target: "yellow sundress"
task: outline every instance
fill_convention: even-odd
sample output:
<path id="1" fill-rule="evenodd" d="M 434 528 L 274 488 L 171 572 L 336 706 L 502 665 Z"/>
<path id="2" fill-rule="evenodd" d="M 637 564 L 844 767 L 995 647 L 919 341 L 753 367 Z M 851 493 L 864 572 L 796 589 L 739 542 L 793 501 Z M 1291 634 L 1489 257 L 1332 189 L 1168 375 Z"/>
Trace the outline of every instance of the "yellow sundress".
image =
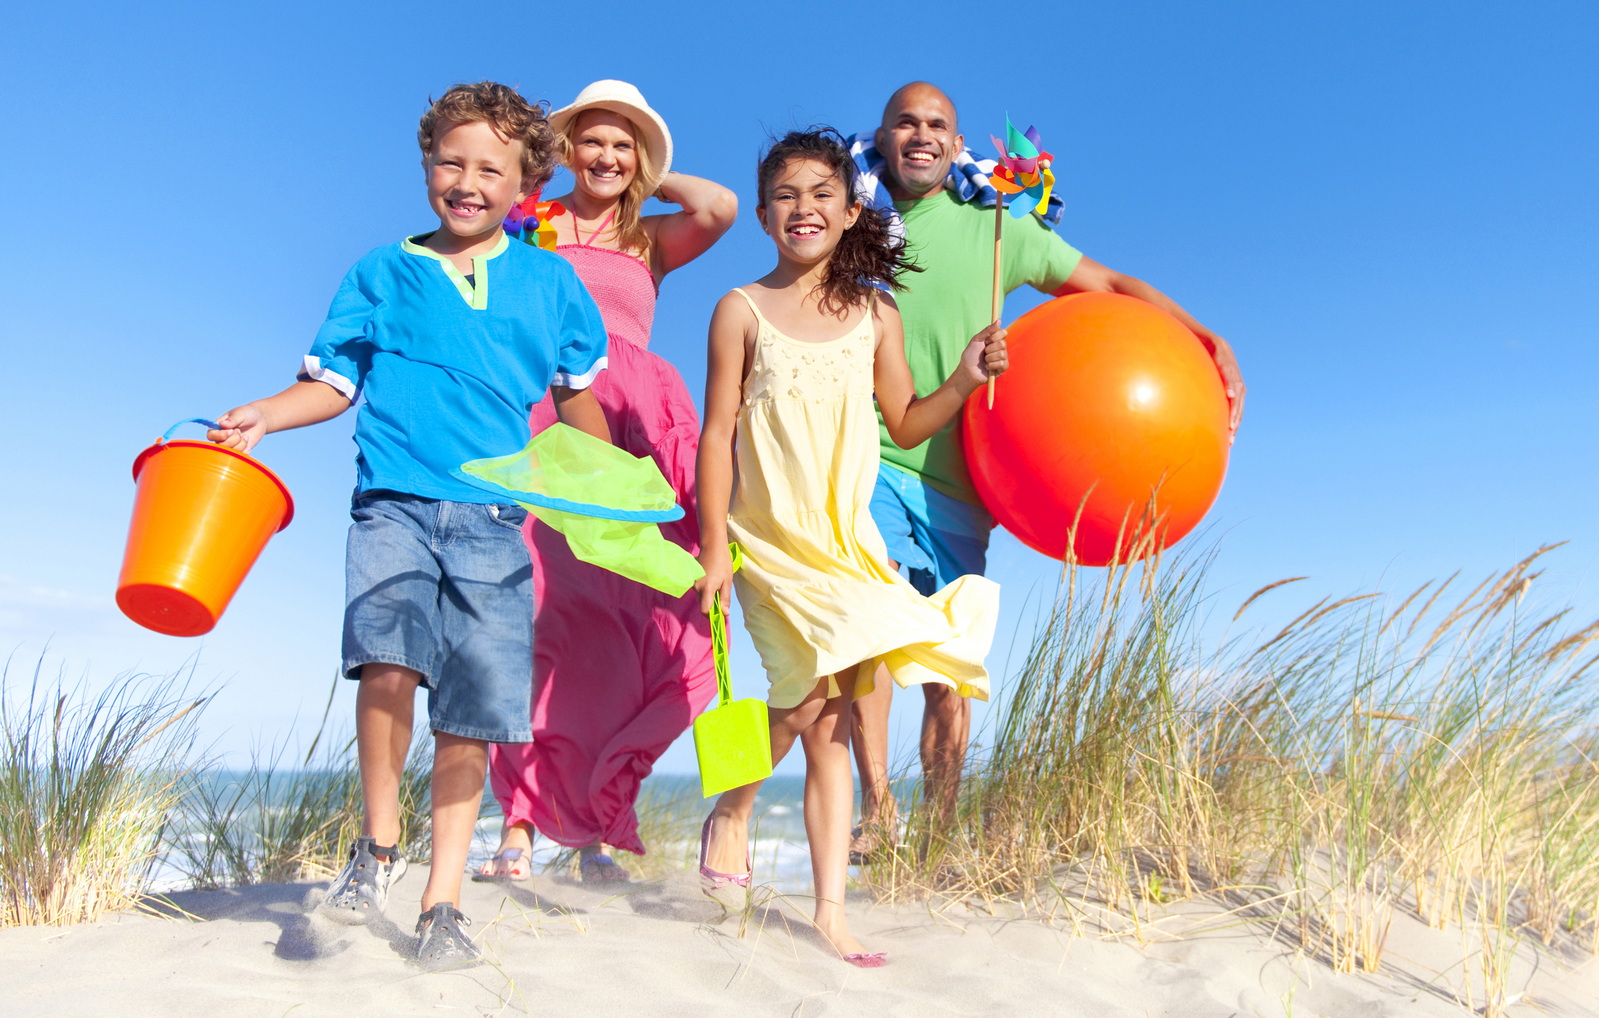
<path id="1" fill-rule="evenodd" d="M 873 403 L 874 332 L 871 313 L 838 340 L 819 344 L 794 340 L 773 328 L 743 289 L 735 289 L 751 306 L 760 328 L 737 419 L 736 482 L 728 519 L 729 536 L 744 548 L 744 565 L 733 579 L 745 622 L 769 678 L 768 704 L 781 709 L 797 706 L 823 676 L 833 676 L 859 666 L 854 695 L 869 693 L 877 662 L 885 663 L 897 684 L 942 683 L 964 696 L 987 700 L 990 685 L 984 660 L 993 640 L 999 585 L 977 575 L 962 576 L 926 598 L 890 567 L 885 544 L 868 509 L 879 469 L 879 431 Z M 836 681 L 830 678 L 829 696 L 839 695 Z"/>

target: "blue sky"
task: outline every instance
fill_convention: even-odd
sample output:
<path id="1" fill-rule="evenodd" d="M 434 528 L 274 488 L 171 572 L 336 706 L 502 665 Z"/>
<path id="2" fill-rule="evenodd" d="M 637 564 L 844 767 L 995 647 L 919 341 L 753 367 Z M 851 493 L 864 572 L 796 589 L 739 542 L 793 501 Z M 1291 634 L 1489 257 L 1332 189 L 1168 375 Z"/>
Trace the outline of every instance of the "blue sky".
<path id="1" fill-rule="evenodd" d="M 219 412 L 287 384 L 345 269 L 370 248 L 431 228 L 413 136 L 428 99 L 457 81 L 496 78 L 560 106 L 596 77 L 633 80 L 671 123 L 679 169 L 733 186 L 745 207 L 728 238 L 663 286 L 653 343 L 701 393 L 705 325 L 718 295 L 767 271 L 773 255 L 754 222 L 750 184 L 766 133 L 818 121 L 851 131 L 872 125 L 893 87 L 923 77 L 951 92 L 974 148 L 1010 116 L 1043 132 L 1067 203 L 1062 235 L 1094 258 L 1159 286 L 1234 344 L 1249 385 L 1248 413 L 1207 535 L 1222 544 L 1211 587 L 1228 611 L 1259 585 L 1293 574 L 1312 578 L 1260 607 L 1263 622 L 1322 596 L 1506 566 L 1545 541 L 1568 540 L 1541 583 L 1545 597 L 1592 610 L 1599 546 L 1594 530 L 1599 181 L 1599 9 L 1590 3 L 1058 4 L 1036 21 L 1002 20 L 993 5 L 926 4 L 897 24 L 870 6 L 610 5 L 589 31 L 571 10 L 523 5 L 453 8 L 422 4 L 96 7 L 67 1 L 9 13 L 0 80 L 13 103 L 0 179 L 11 234 L 0 250 L 0 325 L 8 397 L 0 402 L 0 646 L 96 682 L 130 668 L 169 670 L 198 653 L 197 679 L 222 686 L 206 717 L 206 737 L 224 752 L 275 739 L 318 714 L 337 661 L 353 418 L 270 438 L 258 451 L 295 492 L 297 519 L 268 548 L 219 627 L 202 641 L 157 637 L 122 618 L 111 601 L 132 496 L 131 459 L 173 420 Z M 1054 575 L 1054 566 L 999 533 L 989 573 L 1006 587 L 1006 628 L 1015 629 L 1026 593 Z M 765 690 L 752 649 L 734 644 L 739 695 Z M 692 771 L 692 749 L 680 741 L 660 767 Z M 898 731 L 913 734 L 919 697 L 900 700 Z M 1006 304 L 1007 321 L 1038 300 L 1021 292 Z"/>

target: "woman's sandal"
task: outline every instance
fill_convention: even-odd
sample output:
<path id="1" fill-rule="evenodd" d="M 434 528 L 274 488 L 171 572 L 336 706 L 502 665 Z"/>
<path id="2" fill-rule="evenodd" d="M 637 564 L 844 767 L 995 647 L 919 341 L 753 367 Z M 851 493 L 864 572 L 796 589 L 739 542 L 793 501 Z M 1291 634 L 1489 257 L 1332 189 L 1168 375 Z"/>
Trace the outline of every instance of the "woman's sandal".
<path id="1" fill-rule="evenodd" d="M 729 909 L 741 909 L 747 901 L 752 872 L 748 850 L 746 854 L 746 873 L 739 875 L 727 874 L 711 869 L 707 864 L 708 840 L 714 815 L 707 818 L 702 828 L 699 859 L 699 866 L 701 890 L 708 897 Z M 735 906 L 721 896 L 730 886 L 743 890 Z"/>
<path id="2" fill-rule="evenodd" d="M 595 852 L 580 856 L 579 873 L 582 883 L 586 885 L 607 886 L 624 885 L 630 883 L 630 876 L 627 870 L 616 863 L 610 855 L 602 852 Z"/>
<path id="3" fill-rule="evenodd" d="M 485 862 L 478 872 L 472 875 L 473 882 L 497 882 L 507 880 L 518 882 L 528 882 L 531 878 L 531 869 L 530 860 L 524 860 L 525 850 L 518 848 L 508 848 L 502 850 Z M 500 864 L 504 864 L 505 872 L 495 872 Z M 519 862 L 524 868 L 519 876 L 517 868 Z"/>

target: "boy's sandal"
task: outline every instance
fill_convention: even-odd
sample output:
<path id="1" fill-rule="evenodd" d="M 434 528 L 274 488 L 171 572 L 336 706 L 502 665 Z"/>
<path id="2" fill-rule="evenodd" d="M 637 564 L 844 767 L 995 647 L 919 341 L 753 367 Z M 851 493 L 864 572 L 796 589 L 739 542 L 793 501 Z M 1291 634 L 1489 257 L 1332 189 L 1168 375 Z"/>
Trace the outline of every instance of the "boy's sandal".
<path id="1" fill-rule="evenodd" d="M 530 860 L 524 860 L 525 851 L 519 848 L 508 848 L 501 851 L 485 862 L 478 872 L 473 874 L 471 878 L 474 882 L 497 882 L 508 880 L 525 883 L 531 879 L 531 869 Z"/>
<path id="2" fill-rule="evenodd" d="M 581 881 L 586 885 L 621 885 L 630 883 L 628 871 L 622 867 L 608 854 L 597 852 L 581 856 L 579 870 Z"/>
<path id="3" fill-rule="evenodd" d="M 397 846 L 379 847 L 373 837 L 361 836 L 352 844 L 347 862 L 326 893 L 321 908 L 324 913 L 347 922 L 364 923 L 384 913 L 391 886 L 403 876 L 407 869 L 406 859 L 398 853 Z"/>
<path id="4" fill-rule="evenodd" d="M 439 902 L 419 916 L 415 932 L 419 933 L 418 960 L 425 966 L 434 967 L 473 961 L 480 957 L 480 952 L 462 927 L 471 925 L 471 921 L 450 902 Z"/>

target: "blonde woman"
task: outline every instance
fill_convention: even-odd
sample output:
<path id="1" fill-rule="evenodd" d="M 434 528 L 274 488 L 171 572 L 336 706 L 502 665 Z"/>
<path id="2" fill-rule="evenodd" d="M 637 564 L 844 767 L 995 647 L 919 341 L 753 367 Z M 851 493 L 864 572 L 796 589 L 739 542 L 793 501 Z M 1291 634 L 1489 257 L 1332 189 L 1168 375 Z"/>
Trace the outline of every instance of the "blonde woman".
<path id="1" fill-rule="evenodd" d="M 622 883 L 628 875 L 608 854 L 607 845 L 643 855 L 634 806 L 640 783 L 661 753 L 685 730 L 716 689 L 708 626 L 693 592 L 676 599 L 574 558 L 562 536 L 530 517 L 524 532 L 532 554 L 535 588 L 533 742 L 492 747 L 490 780 L 506 820 L 499 851 L 479 872 L 484 879 L 529 877 L 532 830 L 580 851 L 580 876 L 587 883 Z M 661 531 L 692 554 L 699 554 L 694 479 L 700 425 L 693 402 L 677 370 L 647 349 L 657 290 L 666 275 L 705 252 L 733 223 L 738 206 L 733 192 L 713 182 L 671 171 L 672 141 L 665 122 L 630 83 L 607 80 L 588 85 L 573 103 L 549 115 L 562 162 L 575 176 L 573 191 L 556 199 L 566 211 L 554 218 L 558 254 L 569 260 L 601 309 L 609 338 L 608 365 L 592 382 L 616 444 L 637 456 L 651 456 L 674 487 L 686 515 Z M 536 434 L 557 420 L 548 398 L 532 410 L 530 426 Z M 651 195 L 680 209 L 646 217 L 641 208 Z"/>

